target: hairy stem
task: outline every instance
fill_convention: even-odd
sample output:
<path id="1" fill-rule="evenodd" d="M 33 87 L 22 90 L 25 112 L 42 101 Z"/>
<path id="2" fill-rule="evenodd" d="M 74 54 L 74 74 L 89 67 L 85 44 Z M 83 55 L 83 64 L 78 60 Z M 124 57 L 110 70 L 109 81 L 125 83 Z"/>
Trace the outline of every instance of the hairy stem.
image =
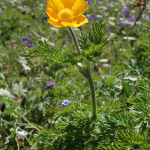
<path id="1" fill-rule="evenodd" d="M 87 79 L 87 80 L 89 84 L 91 93 L 92 107 L 92 117 L 93 121 L 96 120 L 96 112 L 97 108 L 96 107 L 96 103 L 95 90 L 93 80 L 91 74 Z"/>
<path id="2" fill-rule="evenodd" d="M 68 29 L 71 35 L 75 45 L 78 55 L 80 55 L 80 50 L 79 45 L 75 36 L 75 34 L 73 30 L 72 30 L 69 26 Z"/>

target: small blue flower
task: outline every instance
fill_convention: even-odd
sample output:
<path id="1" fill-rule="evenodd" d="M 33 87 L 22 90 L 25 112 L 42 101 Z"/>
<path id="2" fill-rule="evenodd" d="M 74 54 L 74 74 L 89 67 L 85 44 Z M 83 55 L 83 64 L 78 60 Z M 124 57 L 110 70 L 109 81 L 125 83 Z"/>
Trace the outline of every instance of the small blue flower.
<path id="1" fill-rule="evenodd" d="M 149 16 L 144 14 L 142 16 L 143 20 L 150 20 Z"/>
<path id="2" fill-rule="evenodd" d="M 28 43 L 28 37 L 26 35 L 24 38 L 23 36 L 22 43 L 23 44 Z"/>
<path id="3" fill-rule="evenodd" d="M 107 6 L 112 7 L 113 7 L 113 3 L 108 3 Z"/>
<path id="4" fill-rule="evenodd" d="M 62 103 L 63 107 L 70 105 L 69 104 L 67 104 L 71 102 L 67 99 L 64 99 Z"/>

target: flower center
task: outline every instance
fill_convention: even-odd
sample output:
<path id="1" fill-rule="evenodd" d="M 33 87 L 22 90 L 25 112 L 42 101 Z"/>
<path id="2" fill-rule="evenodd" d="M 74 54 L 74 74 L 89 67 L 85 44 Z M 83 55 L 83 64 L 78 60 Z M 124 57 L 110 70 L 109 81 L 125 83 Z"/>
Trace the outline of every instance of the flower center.
<path id="1" fill-rule="evenodd" d="M 68 9 L 70 8 L 66 8 L 64 9 L 59 12 L 59 16 L 60 20 L 64 21 L 68 21 L 69 20 L 73 17 L 73 13 L 72 10 Z"/>

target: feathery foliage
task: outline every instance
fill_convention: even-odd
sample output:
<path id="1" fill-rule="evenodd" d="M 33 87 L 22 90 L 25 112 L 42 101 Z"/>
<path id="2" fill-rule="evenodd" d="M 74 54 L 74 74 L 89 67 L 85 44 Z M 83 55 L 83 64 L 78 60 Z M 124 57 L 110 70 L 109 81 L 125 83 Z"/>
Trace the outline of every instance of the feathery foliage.
<path id="1" fill-rule="evenodd" d="M 62 52 L 59 50 L 54 48 L 47 43 L 49 42 L 43 41 L 45 42 L 40 41 L 37 43 L 36 48 L 31 49 L 29 48 L 24 48 L 21 51 L 22 56 L 26 57 L 28 59 L 34 57 L 42 57 L 52 65 L 56 63 L 68 63 L 74 65 L 80 62 L 80 63 L 83 62 L 84 58 L 91 61 L 94 61 L 94 59 L 102 54 L 104 46 L 106 43 L 106 39 L 108 39 L 104 37 L 104 33 L 103 29 L 105 25 L 102 21 L 103 20 L 96 20 L 98 21 L 94 21 L 91 23 L 92 33 L 89 32 L 89 34 L 84 36 L 82 32 L 80 37 L 79 44 L 79 45 L 82 50 L 81 56 L 76 56 L 72 54 Z"/>

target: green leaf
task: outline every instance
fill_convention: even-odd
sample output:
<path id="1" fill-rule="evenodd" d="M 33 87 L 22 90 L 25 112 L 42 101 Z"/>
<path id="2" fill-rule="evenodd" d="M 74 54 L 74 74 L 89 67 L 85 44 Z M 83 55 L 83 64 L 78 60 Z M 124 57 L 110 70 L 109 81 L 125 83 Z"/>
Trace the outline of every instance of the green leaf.
<path id="1" fill-rule="evenodd" d="M 10 136 L 10 140 L 11 139 L 14 137 L 17 127 L 18 126 L 16 126 Z"/>
<path id="2" fill-rule="evenodd" d="M 130 86 L 129 86 L 127 82 L 123 81 L 123 93 L 124 91 L 127 96 L 128 97 L 129 97 L 132 91 Z"/>

